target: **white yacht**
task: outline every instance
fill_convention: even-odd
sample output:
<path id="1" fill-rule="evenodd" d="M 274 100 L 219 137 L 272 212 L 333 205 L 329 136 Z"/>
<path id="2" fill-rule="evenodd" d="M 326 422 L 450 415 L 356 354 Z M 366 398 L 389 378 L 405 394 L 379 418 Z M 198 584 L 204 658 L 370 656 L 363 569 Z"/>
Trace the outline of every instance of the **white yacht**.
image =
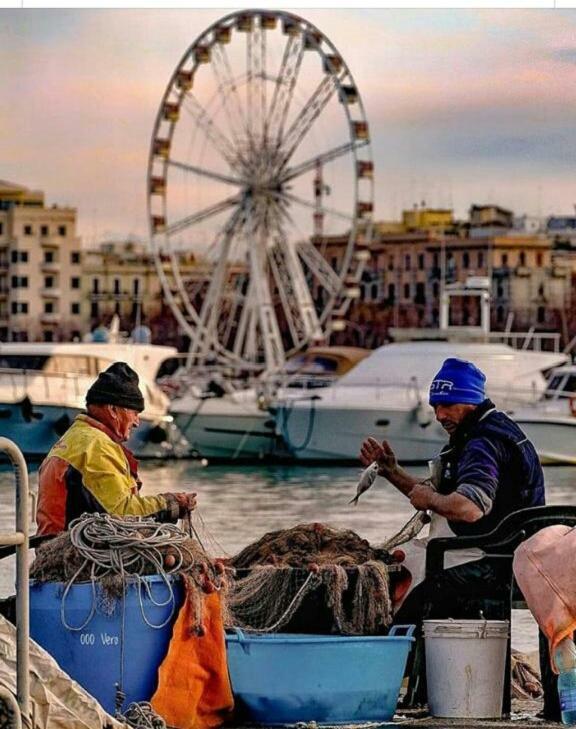
<path id="1" fill-rule="evenodd" d="M 487 393 L 500 409 L 510 411 L 519 405 L 539 402 L 547 386 L 544 372 L 567 361 L 567 356 L 560 353 L 518 350 L 504 344 L 478 342 L 416 341 L 387 344 L 379 348 L 336 383 L 308 397 L 276 402 L 277 433 L 283 438 L 286 448 L 297 460 L 341 462 L 357 461 L 361 443 L 368 435 L 388 440 L 400 460 L 406 463 L 427 461 L 435 456 L 447 440 L 446 433 L 435 420 L 432 408 L 427 404 L 429 384 L 446 358 L 455 357 L 472 361 L 487 375 Z"/>
<path id="2" fill-rule="evenodd" d="M 168 411 L 169 400 L 155 383 L 155 377 L 163 361 L 178 354 L 175 348 L 148 344 L 83 342 L 85 343 L 0 343 L 0 434 L 14 441 L 28 458 L 42 458 L 68 427 L 76 415 L 85 409 L 85 394 L 99 373 L 116 361 L 126 361 L 138 374 L 146 408 L 141 415 L 141 425 L 133 434 L 127 445 L 140 458 L 182 457 L 190 453 L 189 445 L 178 429 Z"/>
<path id="3" fill-rule="evenodd" d="M 170 409 L 178 426 L 198 454 L 206 458 L 228 460 L 258 460 L 270 457 L 280 458 L 291 455 L 285 453 L 282 443 L 276 432 L 276 422 L 273 415 L 268 409 L 272 395 L 281 392 L 283 398 L 288 400 L 311 396 L 341 376 L 370 354 L 370 350 L 354 347 L 328 347 L 314 346 L 288 360 L 281 373 L 272 375 L 264 375 L 254 386 L 242 389 L 229 387 L 225 379 L 213 377 L 204 390 L 188 385 L 183 395 L 177 397 L 172 401 Z"/>
<path id="4" fill-rule="evenodd" d="M 569 364 L 551 371 L 548 388 L 540 401 L 511 409 L 510 414 L 536 446 L 542 463 L 562 465 L 576 465 L 576 366 Z"/>

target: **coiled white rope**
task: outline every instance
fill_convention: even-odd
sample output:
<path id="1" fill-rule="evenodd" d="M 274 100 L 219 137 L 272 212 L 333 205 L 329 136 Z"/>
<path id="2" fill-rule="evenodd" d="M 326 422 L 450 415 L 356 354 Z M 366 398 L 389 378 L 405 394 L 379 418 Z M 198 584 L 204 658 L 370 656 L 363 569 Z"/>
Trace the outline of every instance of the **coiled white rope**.
<path id="1" fill-rule="evenodd" d="M 82 631 L 92 619 L 96 610 L 96 582 L 110 576 L 119 576 L 124 584 L 129 577 L 136 581 L 138 597 L 143 620 L 149 627 L 159 629 L 168 624 L 174 615 L 175 599 L 170 575 L 182 569 L 186 553 L 188 570 L 194 563 L 194 557 L 186 546 L 187 535 L 175 525 L 158 523 L 150 520 L 119 518 L 106 514 L 84 514 L 69 525 L 70 542 L 85 560 L 66 585 L 61 602 L 61 618 L 63 626 L 72 631 Z M 71 625 L 66 618 L 66 602 L 71 588 L 87 566 L 89 566 L 92 595 L 91 607 L 87 618 L 79 625 Z M 143 589 L 154 607 L 164 607 L 171 603 L 170 615 L 159 625 L 151 623 L 145 613 L 142 595 Z M 140 577 L 144 573 L 159 574 L 168 592 L 168 597 L 164 602 L 154 599 L 149 581 Z M 169 567 L 165 566 L 161 548 L 171 547 L 175 553 L 174 564 Z"/>

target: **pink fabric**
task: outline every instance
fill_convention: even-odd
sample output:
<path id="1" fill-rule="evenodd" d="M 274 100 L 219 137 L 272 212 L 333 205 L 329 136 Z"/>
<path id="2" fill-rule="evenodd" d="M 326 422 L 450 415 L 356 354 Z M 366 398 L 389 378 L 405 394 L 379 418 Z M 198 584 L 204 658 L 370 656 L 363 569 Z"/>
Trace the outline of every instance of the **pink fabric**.
<path id="1" fill-rule="evenodd" d="M 554 525 L 541 530 L 521 544 L 515 552 L 513 563 L 514 576 L 536 621 L 548 639 L 549 643 L 552 669 L 558 674 L 553 658 L 555 647 L 565 636 L 571 636 L 576 628 L 576 529 L 563 525 Z"/>

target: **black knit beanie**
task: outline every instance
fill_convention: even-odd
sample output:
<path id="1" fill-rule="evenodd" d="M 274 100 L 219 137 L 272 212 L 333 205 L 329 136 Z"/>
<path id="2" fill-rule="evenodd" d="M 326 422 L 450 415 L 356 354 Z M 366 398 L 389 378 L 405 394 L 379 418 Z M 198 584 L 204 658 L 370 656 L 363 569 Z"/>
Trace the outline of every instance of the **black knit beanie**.
<path id="1" fill-rule="evenodd" d="M 139 378 L 136 372 L 125 362 L 115 362 L 105 371 L 100 373 L 96 380 L 89 389 L 86 396 L 86 405 L 92 404 L 115 405 L 140 412 L 144 410 L 144 399 L 138 386 Z"/>

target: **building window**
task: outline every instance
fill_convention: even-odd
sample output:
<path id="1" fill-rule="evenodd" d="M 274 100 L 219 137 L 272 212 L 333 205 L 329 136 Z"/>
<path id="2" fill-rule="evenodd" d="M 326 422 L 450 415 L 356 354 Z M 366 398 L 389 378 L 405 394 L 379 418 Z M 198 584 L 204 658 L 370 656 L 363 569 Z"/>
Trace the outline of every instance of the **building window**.
<path id="1" fill-rule="evenodd" d="M 504 288 L 502 284 L 500 282 L 497 287 L 497 298 L 503 298 L 504 294 Z"/>
<path id="2" fill-rule="evenodd" d="M 11 250 L 11 263 L 17 263 L 19 262 L 24 263 L 28 263 L 28 251 L 16 250 Z"/>
<path id="3" fill-rule="evenodd" d="M 536 255 L 536 261 L 537 267 L 542 267 L 543 263 L 543 254 L 540 252 L 539 251 Z"/>
<path id="4" fill-rule="evenodd" d="M 115 295 L 119 295 L 120 293 L 120 279 L 116 278 L 114 280 L 114 293 Z"/>
<path id="5" fill-rule="evenodd" d="M 423 305 L 426 303 L 425 286 L 423 282 L 418 282 L 416 285 L 415 303 L 419 305 Z"/>
<path id="6" fill-rule="evenodd" d="M 71 277 L 71 288 L 74 289 L 79 289 L 80 287 L 80 277 Z"/>
<path id="7" fill-rule="evenodd" d="M 462 262 L 463 260 L 463 268 L 465 269 L 469 269 L 470 267 L 470 256 L 468 252 L 464 252 Z"/>
<path id="8" fill-rule="evenodd" d="M 432 291 L 434 299 L 438 299 L 439 295 L 440 288 L 439 283 L 438 281 L 435 281 L 432 287 Z"/>
<path id="9" fill-rule="evenodd" d="M 98 302 L 92 302 L 91 305 L 91 314 L 90 314 L 92 319 L 98 319 L 99 317 L 99 306 Z"/>
<path id="10" fill-rule="evenodd" d="M 4 234 L 3 233 L 3 222 L 0 222 L 0 235 Z"/>
<path id="11" fill-rule="evenodd" d="M 54 286 L 54 277 L 52 276 L 47 276 L 45 277 L 44 278 L 44 287 L 48 289 L 49 288 L 53 288 Z"/>
<path id="12" fill-rule="evenodd" d="M 66 236 L 67 232 L 67 229 L 65 225 L 60 225 L 62 226 L 58 226 L 58 235 L 63 237 Z"/>
<path id="13" fill-rule="evenodd" d="M 393 304 L 395 301 L 395 284 L 391 283 L 389 284 L 388 285 L 388 303 Z"/>
<path id="14" fill-rule="evenodd" d="M 481 269 L 484 267 L 484 254 L 481 250 L 480 252 L 479 250 L 477 258 L 478 260 L 478 268 Z"/>
<path id="15" fill-rule="evenodd" d="M 501 264 L 503 267 L 508 265 L 508 254 L 504 253 L 501 257 Z"/>
<path id="16" fill-rule="evenodd" d="M 28 288 L 28 276 L 11 276 L 11 288 L 15 289 L 16 288 Z"/>
<path id="17" fill-rule="evenodd" d="M 424 254 L 419 254 L 418 257 L 418 269 L 420 270 L 424 270 L 424 266 L 425 260 Z"/>
<path id="18" fill-rule="evenodd" d="M 526 253 L 523 251 L 522 250 L 519 254 L 519 265 L 521 266 L 525 266 L 526 264 Z"/>
<path id="19" fill-rule="evenodd" d="M 71 303 L 71 314 L 74 315 L 79 315 L 80 313 L 80 303 L 78 302 L 75 302 Z"/>
<path id="20" fill-rule="evenodd" d="M 439 268 L 439 256 L 438 252 L 434 252 L 433 255 L 433 267 L 435 268 Z"/>
<path id="21" fill-rule="evenodd" d="M 40 235 L 43 237 L 45 237 L 49 235 L 49 227 L 46 225 L 42 225 L 40 228 Z"/>
<path id="22" fill-rule="evenodd" d="M 12 334 L 12 341 L 17 342 L 27 342 L 28 340 L 28 335 L 27 331 L 13 331 Z"/>
<path id="23" fill-rule="evenodd" d="M 404 299 L 409 299 L 410 297 L 410 285 L 409 283 L 405 283 L 404 286 Z"/>
<path id="24" fill-rule="evenodd" d="M 390 254 L 388 264 L 388 269 L 389 271 L 393 271 L 395 267 L 395 258 L 392 254 L 391 256 Z"/>
<path id="25" fill-rule="evenodd" d="M 13 301 L 11 304 L 11 314 L 28 314 L 28 302 L 19 302 Z"/>
<path id="26" fill-rule="evenodd" d="M 331 260 L 331 266 L 336 272 L 337 270 L 338 265 L 338 261 L 337 257 L 332 257 Z"/>
<path id="27" fill-rule="evenodd" d="M 136 277 L 133 281 L 133 293 L 134 297 L 138 297 L 140 292 L 140 280 Z"/>
<path id="28" fill-rule="evenodd" d="M 44 305 L 44 313 L 54 313 L 54 302 L 45 302 Z"/>
<path id="29" fill-rule="evenodd" d="M 411 266 L 411 258 L 409 254 L 406 254 L 405 257 L 405 270 L 408 271 L 410 270 Z"/>
<path id="30" fill-rule="evenodd" d="M 26 225 L 23 227 L 23 231 L 24 235 L 33 235 L 33 229 L 31 225 Z"/>
<path id="31" fill-rule="evenodd" d="M 541 324 L 545 323 L 546 315 L 546 311 L 545 307 L 541 306 L 540 305 L 537 309 L 537 324 Z"/>
<path id="32" fill-rule="evenodd" d="M 92 281 L 92 292 L 96 294 L 99 293 L 99 279 L 95 278 Z"/>
<path id="33" fill-rule="evenodd" d="M 54 262 L 54 252 L 52 251 L 45 251 L 44 254 L 44 263 L 50 263 Z"/>
<path id="34" fill-rule="evenodd" d="M 54 340 L 54 332 L 50 330 L 45 330 L 43 333 L 45 343 L 46 342 L 53 342 Z"/>
<path id="35" fill-rule="evenodd" d="M 80 264 L 81 260 L 80 253 L 79 251 L 73 251 L 70 256 L 71 264 Z"/>

